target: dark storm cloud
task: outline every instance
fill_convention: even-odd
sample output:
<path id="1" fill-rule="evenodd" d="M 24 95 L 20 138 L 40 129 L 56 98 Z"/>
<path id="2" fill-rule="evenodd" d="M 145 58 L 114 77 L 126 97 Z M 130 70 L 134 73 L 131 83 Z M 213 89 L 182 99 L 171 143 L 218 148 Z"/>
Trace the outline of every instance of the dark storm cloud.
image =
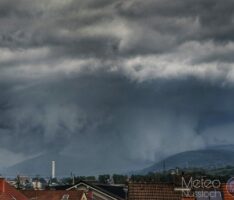
<path id="1" fill-rule="evenodd" d="M 124 153 L 124 159 L 135 160 L 154 160 L 178 151 L 198 148 L 213 144 L 212 140 L 204 140 L 203 132 L 209 127 L 215 126 L 210 123 L 208 113 L 213 112 L 213 116 L 217 116 L 221 113 L 229 118 L 229 123 L 233 123 L 233 118 L 228 117 L 228 113 L 233 113 L 233 89 L 210 84 L 205 84 L 197 80 L 169 81 L 153 81 L 142 83 L 133 82 L 119 75 L 115 75 L 97 71 L 95 76 L 91 75 L 77 75 L 46 82 L 23 88 L 9 88 L 8 97 L 9 101 L 1 107 L 1 137 L 1 147 L 14 152 L 22 152 L 29 155 L 44 151 L 53 151 L 69 153 L 83 151 L 91 159 L 95 159 L 99 154 L 110 160 L 118 159 L 119 164 Z M 210 137 L 223 144 L 223 138 L 219 136 Z M 222 120 L 218 120 L 214 125 L 224 124 Z M 111 151 L 105 150 L 111 147 Z M 231 142 L 230 137 L 227 142 Z M 178 146 L 172 144 L 176 142 Z"/>
<path id="2" fill-rule="evenodd" d="M 233 36 L 233 2 L 228 0 L 220 1 L 212 0 L 149 0 L 145 1 L 133 0 L 115 0 L 79 1 L 45 0 L 34 2 L 27 0 L 0 1 L 0 44 L 0 132 L 1 138 L 0 147 L 14 153 L 21 153 L 28 156 L 43 152 L 54 151 L 70 154 L 84 150 L 90 159 L 101 155 L 99 159 L 107 158 L 111 161 L 117 160 L 133 160 L 152 161 L 173 153 L 218 144 L 234 142 L 231 138 L 233 122 L 233 85 L 234 75 L 232 55 L 234 51 Z M 228 140 L 223 139 L 219 132 L 225 131 Z M 218 131 L 213 131 L 213 127 L 219 127 Z M 111 148 L 110 152 L 105 150 Z"/>
<path id="3" fill-rule="evenodd" d="M 189 21 L 189 19 L 198 19 L 201 26 L 198 32 L 194 32 L 191 38 L 183 37 L 183 39 L 192 39 L 190 38 L 199 39 L 213 39 L 219 41 L 228 41 L 232 39 L 233 27 L 233 10 L 234 4 L 232 0 L 218 1 L 209 0 L 203 1 L 202 0 L 196 1 L 190 0 L 186 1 L 178 0 L 173 1 L 168 0 L 164 1 L 160 0 L 156 1 L 149 1 L 145 2 L 132 0 L 131 3 L 120 4 L 120 12 L 128 18 L 133 19 L 146 20 L 147 23 L 153 23 L 158 20 L 153 17 L 157 17 L 162 22 L 160 26 L 155 28 L 166 33 L 170 30 L 170 26 L 175 28 L 170 31 L 176 31 L 176 24 L 165 24 L 163 20 L 167 19 L 171 19 L 172 21 L 176 21 L 176 19 L 183 19 Z M 174 36 L 179 38 L 179 35 Z M 178 25 L 177 28 L 181 28 Z"/>
<path id="4" fill-rule="evenodd" d="M 111 56 L 112 53 L 116 56 L 122 56 L 158 53 L 169 51 L 188 41 L 206 42 L 204 41 L 227 42 L 233 40 L 233 2 L 228 0 L 222 1 L 195 1 L 191 0 L 187 1 L 178 0 L 174 1 L 139 1 L 135 0 L 123 1 L 99 1 L 95 2 L 69 1 L 67 3 L 60 1 L 56 3 L 52 1 L 47 2 L 43 1 L 32 4 L 26 0 L 22 0 L 17 3 L 13 1 L 3 1 L 2 5 L 3 15 L 0 23 L 7 28 L 1 31 L 1 46 L 17 48 L 25 48 L 43 46 L 50 46 L 54 52 L 56 48 L 60 49 L 60 55 L 87 56 Z M 25 13 L 26 18 L 22 13 Z"/>

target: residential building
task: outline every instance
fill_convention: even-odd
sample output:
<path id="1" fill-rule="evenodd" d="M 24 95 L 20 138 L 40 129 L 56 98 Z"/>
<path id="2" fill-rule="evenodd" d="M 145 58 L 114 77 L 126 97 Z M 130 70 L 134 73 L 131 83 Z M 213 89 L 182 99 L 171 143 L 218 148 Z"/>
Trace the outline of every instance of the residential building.
<path id="1" fill-rule="evenodd" d="M 9 184 L 4 178 L 0 178 L 0 200 L 29 200 L 28 198 L 14 187 Z"/>
<path id="2" fill-rule="evenodd" d="M 86 192 L 87 196 L 88 199 L 97 200 L 122 200 L 126 199 L 127 195 L 124 186 L 119 186 L 103 184 L 93 184 L 82 181 L 79 182 L 79 183 L 67 189 L 67 191 L 78 190 L 82 190 Z"/>

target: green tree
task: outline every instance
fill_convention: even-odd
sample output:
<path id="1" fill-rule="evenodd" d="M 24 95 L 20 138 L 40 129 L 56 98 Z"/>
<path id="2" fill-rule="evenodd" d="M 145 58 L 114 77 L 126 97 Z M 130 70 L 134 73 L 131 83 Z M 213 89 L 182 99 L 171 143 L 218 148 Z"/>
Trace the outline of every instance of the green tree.
<path id="1" fill-rule="evenodd" d="M 103 174 L 105 175 L 100 175 L 98 176 L 98 180 L 100 183 L 107 184 L 108 183 L 110 179 L 110 175 L 108 174 Z"/>
<path id="2" fill-rule="evenodd" d="M 114 174 L 113 176 L 113 180 L 115 184 L 125 184 L 127 180 L 128 177 L 125 175 Z"/>

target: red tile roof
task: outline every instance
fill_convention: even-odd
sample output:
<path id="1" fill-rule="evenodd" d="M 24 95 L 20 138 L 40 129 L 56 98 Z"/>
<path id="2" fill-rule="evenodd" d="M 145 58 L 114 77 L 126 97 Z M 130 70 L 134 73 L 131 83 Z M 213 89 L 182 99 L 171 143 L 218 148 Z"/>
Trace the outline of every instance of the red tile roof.
<path id="1" fill-rule="evenodd" d="M 0 195 L 0 200 L 12 200 L 15 199 L 11 196 L 7 194 L 3 193 L 1 194 Z"/>
<path id="2" fill-rule="evenodd" d="M 57 190 L 23 190 L 22 193 L 30 199 L 45 200 L 62 200 L 64 196 L 65 197 L 68 197 L 67 200 L 82 200 L 83 195 L 85 195 L 84 191 L 75 191 Z M 63 199 L 66 200 L 66 198 Z"/>
<path id="3" fill-rule="evenodd" d="M 223 200 L 234 200 L 234 196 L 233 196 L 227 191 L 227 187 L 226 186 L 228 185 L 224 184 L 221 186 L 221 190 L 223 194 Z"/>
<path id="4" fill-rule="evenodd" d="M 182 199 L 180 200 L 195 200 L 195 197 L 182 197 Z"/>
<path id="5" fill-rule="evenodd" d="M 159 183 L 129 183 L 128 192 L 128 200 L 181 200 L 181 193 L 176 191 L 174 191 L 174 186 L 173 184 Z"/>
<path id="6" fill-rule="evenodd" d="M 0 178 L 0 200 L 27 200 L 29 199 L 20 192 L 9 184 L 2 178 Z"/>

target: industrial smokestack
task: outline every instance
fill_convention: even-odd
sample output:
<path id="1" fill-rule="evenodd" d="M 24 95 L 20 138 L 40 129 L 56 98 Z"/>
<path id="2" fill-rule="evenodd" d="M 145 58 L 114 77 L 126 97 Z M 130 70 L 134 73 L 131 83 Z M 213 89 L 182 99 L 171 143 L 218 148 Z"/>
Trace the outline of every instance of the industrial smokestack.
<path id="1" fill-rule="evenodd" d="M 56 178 L 55 177 L 55 161 L 52 161 L 52 179 Z"/>

